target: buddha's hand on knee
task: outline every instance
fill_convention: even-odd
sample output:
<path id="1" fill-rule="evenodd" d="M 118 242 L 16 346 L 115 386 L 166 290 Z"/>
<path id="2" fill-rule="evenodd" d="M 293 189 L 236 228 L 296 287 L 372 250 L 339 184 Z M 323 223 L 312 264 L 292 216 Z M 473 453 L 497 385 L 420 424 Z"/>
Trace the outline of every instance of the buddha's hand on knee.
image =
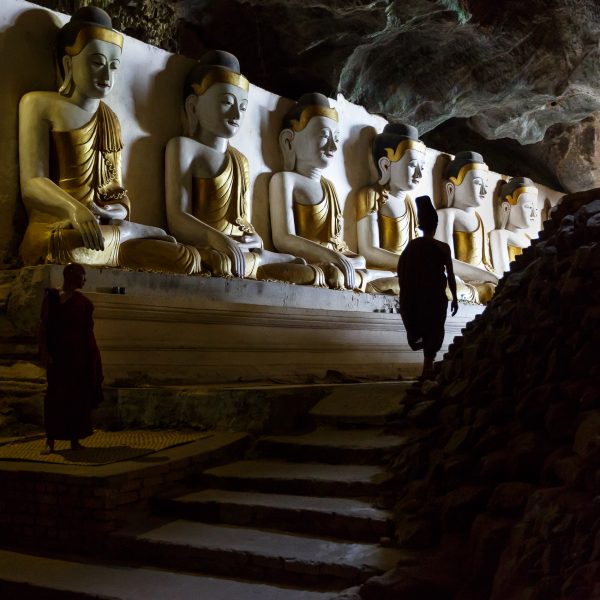
<path id="1" fill-rule="evenodd" d="M 234 276 L 239 277 L 244 277 L 245 273 L 245 259 L 242 247 L 235 241 L 225 235 L 221 235 L 218 240 L 219 241 L 213 245 L 216 249 L 224 253 L 231 261 L 231 269 Z"/>
<path id="2" fill-rule="evenodd" d="M 355 269 L 354 265 L 351 260 L 344 256 L 339 254 L 333 262 L 342 272 L 344 276 L 344 280 L 346 288 L 351 290 L 355 288 L 356 280 L 356 276 Z"/>
<path id="3" fill-rule="evenodd" d="M 87 208 L 81 204 L 77 203 L 72 209 L 70 216 L 70 220 L 73 228 L 81 234 L 83 244 L 86 248 L 94 250 L 104 250 L 104 240 L 99 223 L 95 215 Z"/>

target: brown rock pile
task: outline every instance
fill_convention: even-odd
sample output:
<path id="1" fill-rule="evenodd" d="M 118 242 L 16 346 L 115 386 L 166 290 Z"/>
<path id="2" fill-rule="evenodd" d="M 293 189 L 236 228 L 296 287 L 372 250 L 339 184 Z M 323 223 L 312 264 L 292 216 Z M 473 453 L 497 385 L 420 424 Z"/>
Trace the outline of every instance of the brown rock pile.
<path id="1" fill-rule="evenodd" d="M 370 582 L 361 589 L 362 598 L 435 598 L 511 600 L 589 600 L 600 595 L 600 189 L 565 196 L 537 242 L 520 257 L 484 313 L 453 344 L 437 372 L 437 387 L 425 394 L 416 391 L 402 427 L 413 430 L 416 441 L 394 460 L 400 498 L 397 504 L 397 534 L 399 546 L 423 548 L 430 560 L 418 570 L 401 570 Z"/>

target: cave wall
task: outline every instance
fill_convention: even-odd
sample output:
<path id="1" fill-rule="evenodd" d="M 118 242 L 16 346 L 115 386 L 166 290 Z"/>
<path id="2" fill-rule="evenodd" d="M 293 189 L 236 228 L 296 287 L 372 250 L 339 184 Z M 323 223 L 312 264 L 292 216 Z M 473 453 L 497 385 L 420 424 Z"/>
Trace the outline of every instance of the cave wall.
<path id="1" fill-rule="evenodd" d="M 517 155 L 522 175 L 569 192 L 600 185 L 596 162 L 597 113 L 600 109 L 600 59 L 598 43 L 600 5 L 594 0 L 443 0 L 336 0 L 130 0 L 126 3 L 115 0 L 96 0 L 96 4 L 111 12 L 119 29 L 144 41 L 194 58 L 208 48 L 224 48 L 243 58 L 243 70 L 256 85 L 293 99 L 306 91 L 320 91 L 332 97 L 341 92 L 349 101 L 365 106 L 369 112 L 383 115 L 389 120 L 410 122 L 424 135 L 458 119 L 437 149 L 453 153 L 465 149 L 464 140 L 473 131 L 483 140 L 497 140 L 493 158 L 501 164 Z M 90 0 L 37 0 L 40 5 L 69 12 Z"/>

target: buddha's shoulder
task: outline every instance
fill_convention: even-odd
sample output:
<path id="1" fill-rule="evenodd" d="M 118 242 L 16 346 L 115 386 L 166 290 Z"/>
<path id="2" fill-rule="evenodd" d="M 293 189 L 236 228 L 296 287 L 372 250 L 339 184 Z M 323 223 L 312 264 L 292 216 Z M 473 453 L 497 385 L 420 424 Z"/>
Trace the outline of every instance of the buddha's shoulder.
<path id="1" fill-rule="evenodd" d="M 65 105 L 69 104 L 66 98 L 57 92 L 53 91 L 32 91 L 27 93 L 21 98 L 20 103 L 21 109 L 42 111 L 49 107 L 55 107 L 63 104 Z"/>

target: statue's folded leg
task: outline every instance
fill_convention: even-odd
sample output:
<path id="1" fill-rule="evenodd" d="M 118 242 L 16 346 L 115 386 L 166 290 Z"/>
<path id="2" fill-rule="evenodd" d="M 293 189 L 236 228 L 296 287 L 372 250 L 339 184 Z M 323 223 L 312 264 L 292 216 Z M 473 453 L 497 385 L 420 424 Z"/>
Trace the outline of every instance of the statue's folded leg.
<path id="1" fill-rule="evenodd" d="M 311 285 L 317 287 L 328 287 L 325 275 L 321 266 L 301 264 L 289 262 L 290 263 L 274 263 L 263 265 L 257 268 L 256 278 L 260 280 L 274 280 L 283 281 L 299 285 Z"/>
<path id="2" fill-rule="evenodd" d="M 119 252 L 119 265 L 126 268 L 178 274 L 192 275 L 201 273 L 201 256 L 199 250 L 192 246 L 152 239 L 134 239 L 121 244 Z"/>
<path id="3" fill-rule="evenodd" d="M 335 264 L 328 262 L 318 263 L 317 266 L 321 268 L 325 276 L 326 285 L 331 289 L 340 290 L 345 290 L 345 279 L 341 270 Z"/>
<path id="4" fill-rule="evenodd" d="M 231 260 L 228 256 L 218 250 L 210 248 L 201 248 L 199 250 L 201 257 L 203 266 L 215 277 L 233 277 Z"/>
<path id="5" fill-rule="evenodd" d="M 383 277 L 369 281 L 366 287 L 366 292 L 368 293 L 392 295 L 399 295 L 399 282 L 397 276 L 389 276 L 387 277 Z"/>

